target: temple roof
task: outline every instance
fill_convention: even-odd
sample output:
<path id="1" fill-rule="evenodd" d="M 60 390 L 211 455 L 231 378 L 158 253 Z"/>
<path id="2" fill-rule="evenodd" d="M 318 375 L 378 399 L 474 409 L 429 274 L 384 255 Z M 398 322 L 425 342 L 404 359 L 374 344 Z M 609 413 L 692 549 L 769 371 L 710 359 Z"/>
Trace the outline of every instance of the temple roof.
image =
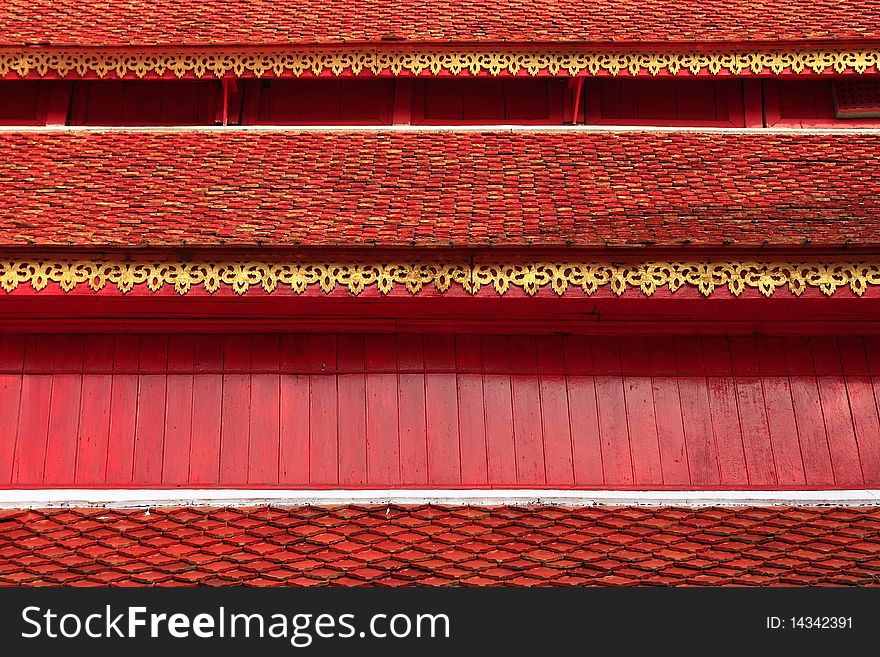
<path id="1" fill-rule="evenodd" d="M 818 0 L 808 3 L 792 0 L 722 0 L 707 5 L 686 0 L 597 1 L 584 3 L 571 0 L 497 0 L 486 2 L 451 2 L 447 0 L 424 0 L 340 2 L 315 3 L 304 0 L 253 0 L 231 3 L 224 0 L 138 0 L 121 3 L 73 0 L 10 0 L 0 8 L 0 45 L 38 44 L 99 46 L 301 44 L 355 42 L 576 42 L 580 43 L 841 40 L 859 40 L 880 38 L 877 0 Z"/>
<path id="2" fill-rule="evenodd" d="M 0 512 L 0 584 L 7 585 L 343 585 L 517 585 L 874 585 L 880 565 L 880 508 L 752 507 L 737 508 L 527 507 L 346 506 L 274 508 L 163 508 L 144 510 L 75 509 Z"/>
<path id="3" fill-rule="evenodd" d="M 875 192 L 880 173 L 880 136 L 869 134 L 829 134 L 537 131 L 263 131 L 41 132 L 0 134 L 0 246 L 183 246 L 401 246 L 434 247 L 542 246 L 547 247 L 777 245 L 880 244 L 880 199 Z"/>

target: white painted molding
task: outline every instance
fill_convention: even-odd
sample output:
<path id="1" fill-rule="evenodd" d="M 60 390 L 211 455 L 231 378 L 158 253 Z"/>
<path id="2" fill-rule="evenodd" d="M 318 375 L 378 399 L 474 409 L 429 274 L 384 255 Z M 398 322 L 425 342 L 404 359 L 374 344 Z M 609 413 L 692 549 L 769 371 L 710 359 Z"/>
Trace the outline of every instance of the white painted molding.
<path id="1" fill-rule="evenodd" d="M 631 132 L 717 134 L 797 134 L 820 135 L 880 135 L 880 128 L 805 128 L 797 127 L 743 128 L 659 126 L 567 125 L 491 125 L 393 125 L 389 126 L 299 125 L 199 126 L 160 126 L 154 127 L 130 126 L 0 126 L 0 133 L 92 132 L 99 133 L 129 132 L 146 133 L 239 132 L 308 132 L 331 133 L 342 132 L 357 133 L 420 132 L 523 132 L 527 133 L 570 132 L 622 133 Z"/>
<path id="2" fill-rule="evenodd" d="M 384 490 L 278 490 L 256 489 L 17 489 L 0 491 L 0 508 L 60 508 L 71 507 L 142 508 L 180 506 L 291 506 L 367 504 L 376 505 L 428 504 L 486 506 L 512 505 L 517 506 L 663 506 L 686 507 L 725 506 L 880 506 L 880 490 L 754 491 L 734 490 L 730 491 L 624 491 L 602 490 L 587 491 L 522 489 L 487 490 L 471 489 Z"/>

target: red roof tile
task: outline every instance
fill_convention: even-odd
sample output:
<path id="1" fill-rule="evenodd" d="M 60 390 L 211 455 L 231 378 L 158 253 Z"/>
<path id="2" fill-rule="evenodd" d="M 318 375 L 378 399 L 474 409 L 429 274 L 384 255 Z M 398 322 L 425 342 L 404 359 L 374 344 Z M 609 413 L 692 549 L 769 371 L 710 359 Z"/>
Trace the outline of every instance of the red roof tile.
<path id="1" fill-rule="evenodd" d="M 518 42 L 574 41 L 585 42 L 661 41 L 721 41 L 880 38 L 877 0 L 815 0 L 809 4 L 795 0 L 721 0 L 707 5 L 685 0 L 640 0 L 636 2 L 601 0 L 586 3 L 573 0 L 499 0 L 484 2 L 440 0 L 361 1 L 316 3 L 303 0 L 249 0 L 245 2 L 157 0 L 109 3 L 92 0 L 7 0 L 0 12 L 0 44 L 148 45 L 161 44 L 262 44 L 364 42 L 380 40 Z"/>
<path id="2" fill-rule="evenodd" d="M 378 585 L 683 585 L 706 584 L 767 585 L 877 584 L 880 580 L 880 508 L 858 508 L 837 516 L 833 508 L 638 508 L 636 514 L 625 508 L 459 507 L 368 507 L 364 506 L 228 509 L 188 508 L 143 510 L 74 509 L 67 512 L 0 510 L 0 585 L 62 585 Z M 69 536 L 48 535 L 41 522 L 64 514 Z M 174 533 L 174 527 L 193 529 L 193 534 Z M 611 534 L 601 528 L 615 526 Z"/>
<path id="3" fill-rule="evenodd" d="M 880 173 L 880 137 L 869 134 L 717 134 L 634 132 L 623 133 L 558 131 L 540 132 L 204 132 L 10 133 L 0 134 L 0 246 L 49 245 L 192 246 L 355 246 L 359 245 L 470 246 L 533 245 L 553 246 L 660 245 L 802 245 L 876 244 L 880 243 L 880 197 L 875 192 Z"/>

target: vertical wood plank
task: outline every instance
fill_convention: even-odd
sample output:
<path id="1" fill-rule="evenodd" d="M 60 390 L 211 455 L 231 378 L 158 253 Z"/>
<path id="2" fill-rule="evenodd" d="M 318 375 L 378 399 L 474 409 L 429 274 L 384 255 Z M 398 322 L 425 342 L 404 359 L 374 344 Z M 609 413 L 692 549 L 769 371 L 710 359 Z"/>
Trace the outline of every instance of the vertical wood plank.
<path id="1" fill-rule="evenodd" d="M 454 372 L 455 364 L 454 335 L 425 335 L 424 339 L 425 365 L 429 372 L 426 376 L 426 422 L 428 457 L 428 471 L 429 483 L 435 485 L 459 485 L 461 481 L 461 458 L 459 437 L 456 376 Z"/>
<path id="2" fill-rule="evenodd" d="M 196 335 L 169 335 L 168 349 L 167 406 L 165 421 L 165 444 L 163 454 L 162 482 L 168 484 L 184 484 L 189 482 L 190 462 L 192 447 L 193 384 L 194 354 Z"/>
<path id="3" fill-rule="evenodd" d="M 592 362 L 593 362 L 605 483 L 612 486 L 624 486 L 633 484 L 632 460 L 627 421 L 627 414 L 620 360 L 620 346 L 618 337 L 598 336 L 591 339 Z"/>
<path id="4" fill-rule="evenodd" d="M 303 487 L 309 485 L 309 386 L 308 365 L 307 336 L 291 334 L 281 335 L 280 366 L 282 371 L 281 380 L 280 431 L 280 460 L 279 483 L 290 488 Z"/>
<path id="5" fill-rule="evenodd" d="M 55 336 L 54 357 L 54 368 L 47 443 L 47 455 L 44 482 L 48 485 L 69 485 L 75 482 L 76 463 L 79 441 L 79 425 L 81 401 L 84 336 L 76 334 L 61 334 Z"/>
<path id="6" fill-rule="evenodd" d="M 756 340 L 756 346 L 764 396 L 777 479 L 779 486 L 802 486 L 806 484 L 806 478 L 790 381 L 785 356 L 783 339 L 776 337 L 763 337 Z"/>
<path id="7" fill-rule="evenodd" d="M 26 339 L 24 334 L 1 334 L 0 339 L 0 486 L 12 484 L 18 429 L 23 376 L 22 371 L 24 360 Z"/>
<path id="8" fill-rule="evenodd" d="M 511 383 L 510 379 L 509 346 L 507 336 L 497 336 L 483 335 L 481 339 L 481 350 L 484 373 L 483 380 L 483 389 L 485 408 L 484 412 L 486 432 L 489 481 L 495 485 L 506 486 L 517 485 L 516 456 L 514 437 Z"/>
<path id="9" fill-rule="evenodd" d="M 537 372 L 537 353 L 535 336 L 511 336 L 509 343 L 514 420 L 514 435 L 517 458 L 517 480 L 520 485 L 533 486 L 544 485 L 546 481 L 544 461 L 541 398 Z"/>
<path id="10" fill-rule="evenodd" d="M 755 337 L 736 337 L 730 339 L 730 359 L 735 378 L 735 390 L 739 419 L 743 441 L 748 480 L 751 485 L 770 486 L 777 484 L 776 466 L 771 440 L 770 423 L 765 402 Z"/>
<path id="11" fill-rule="evenodd" d="M 466 486 L 479 486 L 489 484 L 484 405 L 481 345 L 479 335 L 459 335 L 455 337 L 459 420 L 461 448 L 461 472 L 462 484 Z"/>
<path id="12" fill-rule="evenodd" d="M 564 340 L 564 352 L 572 444 L 573 465 L 575 485 L 585 487 L 597 487 L 604 484 L 601 442 L 599 430 L 599 420 L 590 343 L 588 338 L 581 336 L 566 336 Z"/>
<path id="13" fill-rule="evenodd" d="M 366 428 L 367 480 L 370 485 L 397 486 L 401 481 L 400 462 L 398 396 L 398 384 L 396 370 L 397 359 L 396 348 L 396 336 L 392 334 L 372 334 L 366 336 L 364 342 L 366 374 Z"/>
<path id="14" fill-rule="evenodd" d="M 398 398 L 401 483 L 405 485 L 424 485 L 428 483 L 427 461 L 426 390 L 424 370 L 424 359 L 423 336 L 416 334 L 398 334 L 397 339 L 397 364 L 400 371 L 398 378 Z"/>
<path id="15" fill-rule="evenodd" d="M 250 433 L 248 463 L 248 482 L 253 485 L 274 485 L 279 484 L 280 422 L 281 388 L 279 371 L 280 355 L 280 336 L 276 334 L 266 334 L 253 336 L 252 366 L 254 370 L 251 383 L 250 420 Z"/>
<path id="16" fill-rule="evenodd" d="M 880 398 L 880 338 L 873 336 L 863 338 L 853 337 L 839 337 L 840 350 L 847 377 L 847 386 L 849 390 L 865 483 L 868 488 L 880 488 L 880 407 L 877 402 Z"/>
<path id="17" fill-rule="evenodd" d="M 685 433 L 691 482 L 694 486 L 715 486 L 720 484 L 720 475 L 712 424 L 711 420 L 708 389 L 704 369 L 700 339 L 696 337 L 674 337 L 673 341 L 677 370 L 679 374 L 679 391 L 683 424 Z"/>
<path id="18" fill-rule="evenodd" d="M 138 391 L 139 377 L 137 373 L 140 355 L 140 346 L 141 336 L 123 334 L 114 336 L 113 377 L 111 396 L 110 425 L 106 470 L 106 484 L 119 486 L 132 484 L 133 478 L 135 441 L 138 407 Z"/>
<path id="19" fill-rule="evenodd" d="M 819 388 L 819 397 L 822 408 L 835 482 L 839 486 L 860 487 L 864 484 L 849 397 L 836 338 L 832 336 L 812 337 L 810 341 Z"/>
<path id="20" fill-rule="evenodd" d="M 46 374 L 28 374 L 24 376 L 21 393 L 21 400 L 13 479 L 15 483 L 26 485 L 40 485 L 44 483 L 45 464 L 49 424 L 49 412 L 53 378 L 51 374 L 54 358 L 54 336 L 46 335 L 28 335 L 23 364 L 26 370 L 37 370 Z"/>
<path id="21" fill-rule="evenodd" d="M 247 481 L 249 463 L 250 419 L 252 336 L 230 334 L 225 336 L 224 343 L 223 406 L 221 428 L 220 459 L 220 483 L 224 485 L 245 485 Z"/>
<path id="22" fill-rule="evenodd" d="M 113 336 L 106 334 L 94 334 L 85 337 L 81 404 L 79 453 L 76 466 L 75 481 L 77 485 L 99 486 L 104 484 L 106 477 L 106 469 L 109 444 L 114 346 Z"/>
<path id="23" fill-rule="evenodd" d="M 730 358 L 730 346 L 726 337 L 702 337 L 702 341 L 704 363 L 707 379 L 710 415 L 717 452 L 721 484 L 725 486 L 738 487 L 747 487 L 749 483 L 742 431 L 740 425 L 736 389 L 732 373 Z"/>
<path id="24" fill-rule="evenodd" d="M 338 417 L 339 483 L 345 485 L 363 485 L 367 483 L 367 460 L 366 393 L 364 339 L 363 334 L 340 334 L 337 339 L 337 360 L 340 373 L 338 379 Z"/>
<path id="25" fill-rule="evenodd" d="M 553 486 L 572 486 L 575 482 L 571 425 L 569 409 L 567 381 L 565 374 L 565 355 L 563 338 L 554 336 L 538 338 L 537 363 L 539 377 L 544 455 L 545 462 L 546 484 Z"/>
<path id="26" fill-rule="evenodd" d="M 835 482 L 820 400 L 820 395 L 815 374 L 809 338 L 787 337 L 784 341 L 784 351 L 789 374 L 792 398 L 805 473 L 806 483 L 812 486 L 833 485 Z"/>
<path id="27" fill-rule="evenodd" d="M 668 486 L 688 486 L 691 482 L 686 439 L 682 415 L 682 407 L 675 358 L 674 344 L 671 337 L 656 337 L 651 339 L 649 346 L 649 355 L 652 378 L 652 393 L 664 484 Z"/>
<path id="28" fill-rule="evenodd" d="M 662 463 L 655 415 L 650 362 L 647 339 L 643 337 L 621 337 L 620 342 L 620 352 L 632 458 L 634 484 L 657 487 L 663 484 Z"/>
<path id="29" fill-rule="evenodd" d="M 309 468 L 311 483 L 317 485 L 336 485 L 339 481 L 338 461 L 339 461 L 337 389 L 338 377 L 333 373 L 337 368 L 337 336 L 333 334 L 313 334 L 308 337 L 309 366 L 310 372 L 310 419 Z"/>
<path id="30" fill-rule="evenodd" d="M 142 336 L 139 363 L 140 373 L 138 387 L 137 410 L 137 421 L 135 433 L 134 484 L 153 487 L 162 481 L 162 477 L 167 381 L 168 336 L 164 334 L 147 334 Z"/>
<path id="31" fill-rule="evenodd" d="M 193 406 L 191 436 L 190 467 L 189 478 L 192 484 L 216 485 L 220 483 L 220 464 L 221 424 L 223 413 L 223 380 L 224 336 L 220 334 L 199 335 L 194 344 L 194 369 L 192 399 Z"/>

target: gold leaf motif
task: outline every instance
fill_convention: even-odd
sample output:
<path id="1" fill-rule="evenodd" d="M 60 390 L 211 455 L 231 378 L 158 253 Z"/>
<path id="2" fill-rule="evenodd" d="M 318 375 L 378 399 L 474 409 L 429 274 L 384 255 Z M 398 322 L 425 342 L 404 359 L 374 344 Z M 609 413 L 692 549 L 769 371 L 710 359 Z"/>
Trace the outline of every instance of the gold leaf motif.
<path id="1" fill-rule="evenodd" d="M 0 77 L 13 72 L 24 78 L 33 72 L 42 77 L 52 73 L 64 78 L 74 70 L 80 77 L 95 73 L 100 79 L 112 73 L 120 77 L 131 75 L 141 78 L 148 74 L 163 75 L 169 70 L 176 78 L 188 75 L 222 77 L 230 71 L 239 76 L 250 74 L 260 78 L 267 74 L 301 76 L 307 71 L 316 76 L 329 72 L 337 76 L 349 73 L 353 75 L 390 73 L 394 75 L 487 74 L 495 76 L 505 73 L 515 76 L 523 70 L 530 75 L 565 73 L 569 76 L 609 74 L 615 76 L 624 71 L 634 76 L 645 73 L 678 75 L 682 72 L 741 75 L 744 70 L 756 74 L 820 74 L 830 69 L 839 74 L 849 72 L 862 73 L 880 66 L 880 50 L 774 50 L 695 52 L 608 51 L 466 50 L 452 51 L 447 49 L 383 51 L 356 48 L 332 50 L 284 50 L 271 52 L 236 49 L 226 51 L 109 49 L 98 52 L 85 50 L 45 48 L 40 50 L 0 48 Z"/>
<path id="2" fill-rule="evenodd" d="M 736 297 L 751 288 L 770 298 L 782 287 L 798 297 L 811 288 L 830 296 L 843 289 L 860 298 L 872 287 L 880 286 L 880 262 L 762 262 L 754 261 L 613 263 L 609 262 L 523 262 L 517 263 L 477 262 L 288 262 L 242 261 L 218 262 L 51 260 L 28 260 L 0 259 L 0 286 L 8 294 L 27 284 L 38 293 L 54 283 L 67 293 L 82 285 L 97 293 L 109 285 L 126 295 L 140 285 L 154 293 L 169 285 L 182 296 L 200 284 L 207 293 L 215 293 L 225 286 L 240 296 L 257 286 L 269 294 L 277 293 L 282 284 L 298 295 L 316 286 L 329 295 L 340 286 L 356 297 L 373 285 L 382 296 L 391 293 L 398 285 L 414 296 L 430 286 L 442 294 L 456 285 L 469 294 L 476 294 L 486 285 L 502 296 L 514 287 L 533 297 L 547 287 L 559 297 L 577 288 L 589 296 L 606 287 L 618 297 L 631 288 L 648 297 L 665 287 L 671 294 L 688 285 L 707 297 L 724 288 Z"/>

